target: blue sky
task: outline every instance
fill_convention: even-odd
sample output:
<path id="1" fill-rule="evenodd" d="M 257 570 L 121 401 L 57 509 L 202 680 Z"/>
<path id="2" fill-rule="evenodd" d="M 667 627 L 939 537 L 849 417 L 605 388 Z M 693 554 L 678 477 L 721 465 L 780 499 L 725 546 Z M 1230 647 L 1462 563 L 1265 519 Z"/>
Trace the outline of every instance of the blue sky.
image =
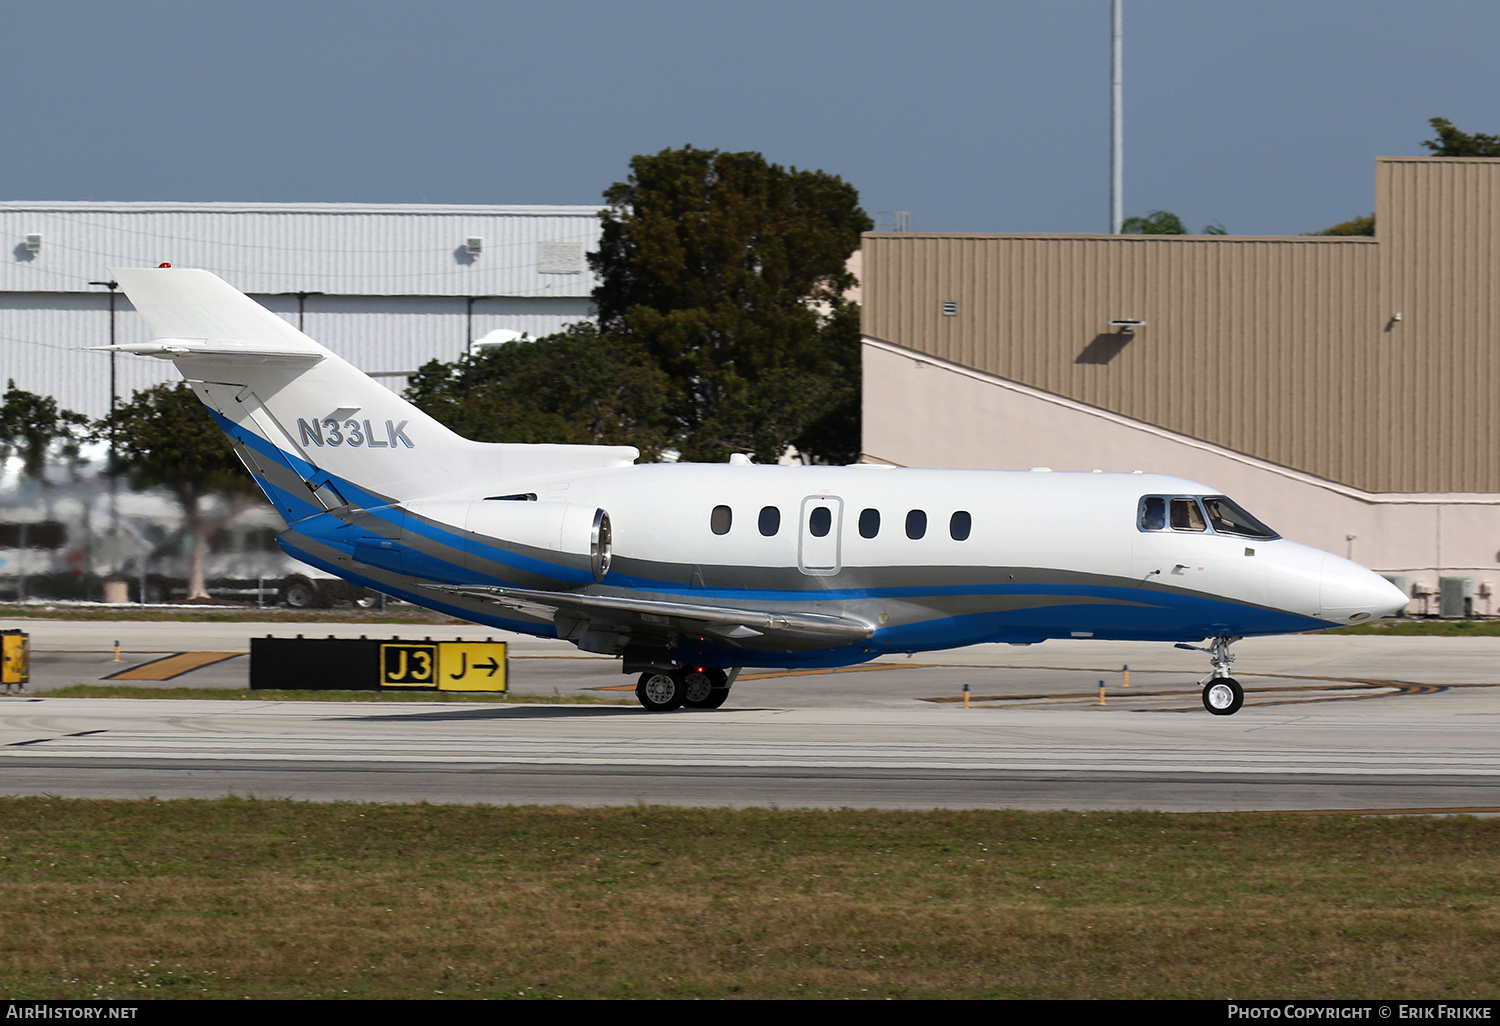
<path id="1" fill-rule="evenodd" d="M 855 184 L 868 211 L 911 210 L 917 231 L 1104 232 L 1108 221 L 1109 0 L 931 1 L 864 0 L 445 2 L 100 3 L 2 1 L 0 23 L 8 61 L 0 85 L 0 199 L 589 203 L 627 173 L 630 156 L 677 146 L 759 151 L 780 164 L 831 171 Z M 1494 42 L 1500 35 L 1500 3 L 1463 0 L 1240 0 L 1125 0 L 1126 213 L 1170 208 L 1194 229 L 1218 221 L 1235 234 L 1297 234 L 1372 211 L 1375 156 L 1422 153 L 1430 116 L 1445 116 L 1465 131 L 1500 133 Z"/>

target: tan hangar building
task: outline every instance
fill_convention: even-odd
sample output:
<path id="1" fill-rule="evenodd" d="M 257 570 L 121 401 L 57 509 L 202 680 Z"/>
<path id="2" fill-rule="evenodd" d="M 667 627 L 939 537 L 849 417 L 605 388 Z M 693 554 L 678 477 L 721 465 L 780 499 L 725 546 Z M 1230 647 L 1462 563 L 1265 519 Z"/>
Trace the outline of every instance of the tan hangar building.
<path id="1" fill-rule="evenodd" d="M 1287 537 L 1353 558 L 1406 585 L 1414 613 L 1496 612 L 1500 573 L 1500 159 L 1378 158 L 1375 238 L 868 233 L 862 248 L 864 415 L 862 460 L 909 466 L 1170 472 L 1230 494 Z"/>

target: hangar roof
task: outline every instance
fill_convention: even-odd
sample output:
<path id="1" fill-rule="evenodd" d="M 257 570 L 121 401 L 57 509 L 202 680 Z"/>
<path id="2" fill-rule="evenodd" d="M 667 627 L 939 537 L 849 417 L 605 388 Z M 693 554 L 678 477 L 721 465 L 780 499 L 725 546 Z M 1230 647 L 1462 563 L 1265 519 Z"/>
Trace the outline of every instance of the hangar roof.
<path id="1" fill-rule="evenodd" d="M 11 253 L 0 261 L 0 292 L 99 292 L 90 282 L 108 280 L 110 267 L 171 264 L 208 269 L 249 294 L 274 294 L 587 297 L 596 283 L 583 256 L 598 244 L 600 207 L 317 203 L 299 204 L 120 202 L 0 202 L 0 236 Z M 470 238 L 480 239 L 478 254 L 470 252 Z"/>

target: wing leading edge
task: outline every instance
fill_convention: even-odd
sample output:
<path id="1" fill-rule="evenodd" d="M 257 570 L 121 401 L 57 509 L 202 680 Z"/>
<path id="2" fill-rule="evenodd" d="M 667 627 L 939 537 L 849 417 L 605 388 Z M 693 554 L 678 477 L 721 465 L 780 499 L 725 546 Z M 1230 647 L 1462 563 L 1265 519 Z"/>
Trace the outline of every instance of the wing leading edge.
<path id="1" fill-rule="evenodd" d="M 876 630 L 871 624 L 843 617 L 803 613 L 779 612 L 666 601 L 487 586 L 434 586 L 434 590 L 476 598 L 538 617 L 552 619 L 562 637 L 580 636 L 586 631 L 620 630 L 638 639 L 667 638 L 674 635 L 713 636 L 731 644 L 759 648 L 769 643 L 795 650 L 845 645 L 870 639 Z"/>

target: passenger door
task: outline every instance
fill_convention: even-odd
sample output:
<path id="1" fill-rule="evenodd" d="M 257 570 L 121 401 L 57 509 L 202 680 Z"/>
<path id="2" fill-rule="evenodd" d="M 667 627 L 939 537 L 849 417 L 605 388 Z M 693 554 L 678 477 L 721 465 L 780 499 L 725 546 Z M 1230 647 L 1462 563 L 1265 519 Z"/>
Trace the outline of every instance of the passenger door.
<path id="1" fill-rule="evenodd" d="M 841 498 L 825 495 L 815 495 L 804 498 L 800 510 L 798 547 L 799 569 L 806 575 L 832 575 L 839 572 L 841 553 L 840 546 L 843 504 Z"/>

